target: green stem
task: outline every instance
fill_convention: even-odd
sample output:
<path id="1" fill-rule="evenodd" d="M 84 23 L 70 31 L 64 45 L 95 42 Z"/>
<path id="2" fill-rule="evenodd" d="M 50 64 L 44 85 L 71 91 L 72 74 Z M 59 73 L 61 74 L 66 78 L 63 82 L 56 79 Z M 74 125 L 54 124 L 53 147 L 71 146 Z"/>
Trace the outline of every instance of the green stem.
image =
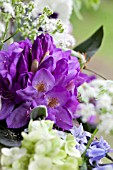
<path id="1" fill-rule="evenodd" d="M 6 36 L 8 28 L 9 22 L 9 20 L 6 22 L 5 31 L 2 38 L 4 40 Z"/>
<path id="2" fill-rule="evenodd" d="M 3 43 L 7 42 L 7 41 L 16 35 L 19 31 L 18 28 L 12 35 L 3 41 Z"/>
<path id="3" fill-rule="evenodd" d="M 89 140 L 85 150 L 83 154 L 82 153 L 82 158 L 85 159 L 86 154 L 87 150 L 90 146 L 90 145 L 93 140 L 95 136 L 98 131 L 98 129 L 96 128 L 91 137 L 90 140 Z"/>

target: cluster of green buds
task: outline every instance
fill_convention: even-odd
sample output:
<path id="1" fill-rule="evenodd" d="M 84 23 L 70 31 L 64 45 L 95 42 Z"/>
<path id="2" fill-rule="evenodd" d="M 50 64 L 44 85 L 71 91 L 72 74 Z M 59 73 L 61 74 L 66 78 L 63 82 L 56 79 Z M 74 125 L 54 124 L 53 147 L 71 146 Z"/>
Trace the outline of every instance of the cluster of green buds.
<path id="1" fill-rule="evenodd" d="M 35 169 L 42 170 L 46 169 L 47 170 L 70 170 L 68 169 L 74 170 L 78 170 L 82 162 L 80 153 L 75 147 L 76 143 L 75 138 L 71 134 L 67 135 L 66 139 L 65 140 L 61 139 L 57 131 L 52 129 L 53 127 L 53 122 L 45 120 L 39 121 L 33 121 L 31 120 L 29 124 L 29 128 L 28 129 L 29 133 L 22 132 L 23 139 L 21 147 L 17 147 L 9 149 L 7 148 L 2 148 L 1 153 L 2 151 L 1 162 L 1 163 L 3 170 L 31 170 Z"/>
<path id="2" fill-rule="evenodd" d="M 56 33 L 56 32 L 61 33 L 63 33 L 65 28 L 64 28 L 63 24 L 60 19 L 50 19 L 49 16 L 53 14 L 53 13 L 52 9 L 51 11 L 49 7 L 45 7 L 43 10 L 43 12 L 39 17 L 37 20 L 37 22 L 38 24 L 39 22 L 38 27 L 41 27 L 42 28 L 42 32 L 47 32 L 51 34 L 52 35 Z"/>
<path id="3" fill-rule="evenodd" d="M 1 31 L 3 34 L 1 38 L 1 41 L 2 45 L 10 36 L 12 37 L 19 32 L 23 38 L 28 38 L 32 40 L 34 40 L 35 36 L 41 33 L 49 33 L 52 35 L 56 33 L 56 32 L 61 33 L 65 30 L 64 29 L 62 22 L 58 19 L 50 19 L 49 16 L 53 14 L 53 11 L 48 7 L 44 7 L 43 12 L 40 14 L 35 18 L 33 18 L 33 15 L 32 15 L 34 7 L 35 6 L 33 1 L 31 1 L 28 3 L 23 2 L 20 0 L 16 0 L 5 2 L 7 0 L 0 2 L 0 6 L 2 10 L 2 13 L 0 14 L 0 18 L 4 18 L 4 24 L 5 25 Z M 9 5 L 9 10 L 7 7 L 7 11 L 5 8 L 2 7 L 6 6 L 6 3 L 8 7 Z M 39 31 L 39 29 L 41 30 L 43 31 Z M 9 34 L 9 37 L 8 36 Z"/>

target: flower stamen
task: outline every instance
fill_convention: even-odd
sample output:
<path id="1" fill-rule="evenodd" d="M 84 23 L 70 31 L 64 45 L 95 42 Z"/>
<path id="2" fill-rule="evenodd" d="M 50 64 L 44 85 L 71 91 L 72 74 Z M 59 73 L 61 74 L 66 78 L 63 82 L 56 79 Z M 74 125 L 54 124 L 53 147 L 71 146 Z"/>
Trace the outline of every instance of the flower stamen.
<path id="1" fill-rule="evenodd" d="M 59 104 L 58 99 L 56 98 L 51 97 L 53 98 L 49 98 L 48 106 L 52 108 L 53 108 Z"/>
<path id="2" fill-rule="evenodd" d="M 36 89 L 40 92 L 44 92 L 45 90 L 45 84 L 41 82 L 41 84 L 40 82 L 37 86 L 36 84 Z"/>

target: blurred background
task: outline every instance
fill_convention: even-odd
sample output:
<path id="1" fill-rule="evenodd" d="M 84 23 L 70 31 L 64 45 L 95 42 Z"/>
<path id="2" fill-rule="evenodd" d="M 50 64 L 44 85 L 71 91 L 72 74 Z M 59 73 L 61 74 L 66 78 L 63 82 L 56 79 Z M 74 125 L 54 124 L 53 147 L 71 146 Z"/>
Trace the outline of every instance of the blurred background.
<path id="1" fill-rule="evenodd" d="M 74 12 L 73 13 L 71 18 L 71 22 L 73 26 L 73 33 L 76 39 L 77 44 L 81 43 L 83 41 L 89 37 L 92 34 L 102 25 L 104 26 L 104 37 L 103 42 L 100 49 L 99 50 L 93 57 L 93 58 L 88 65 L 89 68 L 96 71 L 97 72 L 104 76 L 105 78 L 113 80 L 113 0 L 101 0 L 100 6 L 99 6 L 98 10 L 91 9 L 86 8 L 86 6 L 82 6 L 81 11 L 83 18 L 82 20 L 79 20 L 76 16 Z"/>

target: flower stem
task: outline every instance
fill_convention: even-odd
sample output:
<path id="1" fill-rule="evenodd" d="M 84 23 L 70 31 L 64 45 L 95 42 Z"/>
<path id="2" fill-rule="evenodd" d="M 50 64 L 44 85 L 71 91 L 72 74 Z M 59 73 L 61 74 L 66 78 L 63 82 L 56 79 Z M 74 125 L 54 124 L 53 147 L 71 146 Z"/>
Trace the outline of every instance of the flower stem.
<path id="1" fill-rule="evenodd" d="M 4 40 L 6 36 L 8 28 L 9 22 L 9 20 L 6 22 L 5 31 L 2 38 Z"/>
<path id="2" fill-rule="evenodd" d="M 107 80 L 105 77 L 94 71 L 90 69 L 85 67 L 84 69 L 92 73 L 93 73 L 98 76 L 105 80 Z"/>
<path id="3" fill-rule="evenodd" d="M 7 41 L 16 35 L 19 31 L 18 28 L 12 35 L 3 41 L 3 43 L 7 42 Z"/>
<path id="4" fill-rule="evenodd" d="M 106 158 L 112 161 L 113 163 L 113 159 L 110 155 L 106 154 Z"/>
<path id="5" fill-rule="evenodd" d="M 93 140 L 95 136 L 98 131 L 98 128 L 96 128 L 93 133 L 89 141 L 88 142 L 88 143 L 84 152 L 82 155 L 82 158 L 85 159 L 86 154 L 87 150 L 90 146 L 90 145 Z"/>

